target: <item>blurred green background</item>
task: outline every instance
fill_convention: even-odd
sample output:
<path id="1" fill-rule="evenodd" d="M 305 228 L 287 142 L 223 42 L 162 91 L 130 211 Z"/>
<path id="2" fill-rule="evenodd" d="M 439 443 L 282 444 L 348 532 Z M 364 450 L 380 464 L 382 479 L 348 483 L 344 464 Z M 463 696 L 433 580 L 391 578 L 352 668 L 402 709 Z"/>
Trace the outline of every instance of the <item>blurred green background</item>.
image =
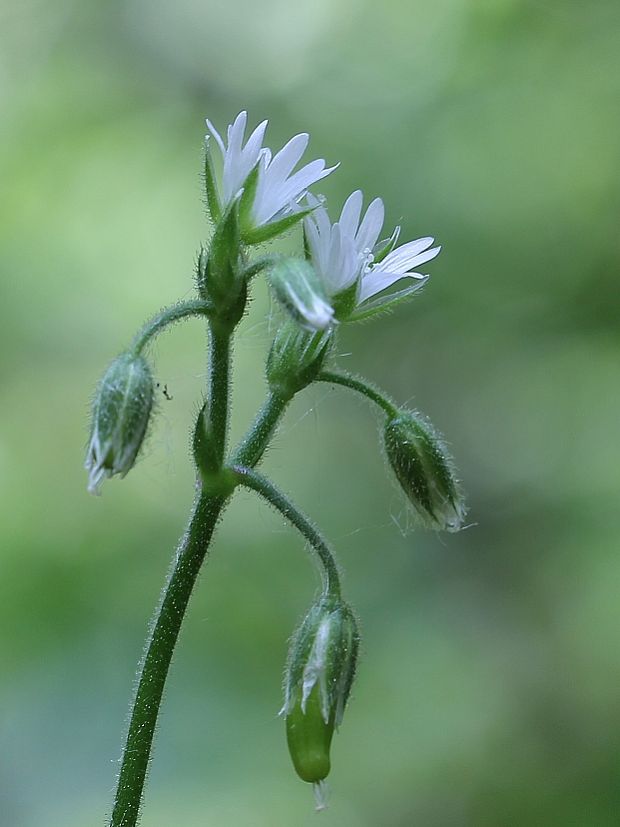
<path id="1" fill-rule="evenodd" d="M 191 292 L 194 255 L 209 231 L 202 212 L 200 168 L 205 115 L 222 128 L 243 107 L 254 124 L 269 116 L 268 143 L 277 147 L 297 131 L 311 132 L 311 155 L 343 163 L 323 188 L 335 213 L 352 188 L 385 198 L 389 226 L 401 220 L 404 240 L 432 233 L 444 246 L 425 292 L 392 316 L 341 331 L 339 362 L 428 414 L 449 439 L 468 493 L 471 527 L 455 536 L 413 531 L 402 497 L 385 474 L 374 413 L 361 400 L 324 386 L 300 395 L 263 466 L 334 539 L 345 573 L 346 593 L 363 621 L 363 656 L 352 701 L 334 746 L 331 808 L 315 817 L 310 792 L 291 770 L 278 711 L 287 638 L 315 594 L 317 580 L 298 537 L 263 505 L 241 493 L 228 513 L 190 609 L 168 687 L 143 815 L 143 827 L 330 825 L 341 827 L 504 827 L 508 825 L 617 825 L 620 816 L 619 425 L 620 397 L 619 258 L 620 8 L 615 0 L 433 0 L 324 0 L 303 4 L 275 0 L 82 2 L 5 0 L 0 3 L 0 372 L 0 642 L 0 824 L 4 827 L 80 827 L 102 824 L 112 796 L 121 732 L 146 626 L 193 496 L 187 437 L 206 376 L 201 323 L 179 326 L 156 346 L 158 379 L 169 386 L 143 460 L 125 481 L 107 483 L 101 499 L 87 496 L 82 466 L 89 396 L 105 366 L 151 312 Z M 240 435 L 262 398 L 271 308 L 261 284 L 236 345 L 234 436 Z"/>

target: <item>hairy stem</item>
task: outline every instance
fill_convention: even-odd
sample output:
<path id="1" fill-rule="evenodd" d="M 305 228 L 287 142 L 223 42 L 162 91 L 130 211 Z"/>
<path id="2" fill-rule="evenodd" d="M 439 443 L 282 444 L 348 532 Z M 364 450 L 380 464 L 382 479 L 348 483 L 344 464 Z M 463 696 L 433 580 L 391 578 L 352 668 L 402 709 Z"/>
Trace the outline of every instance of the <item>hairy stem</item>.
<path id="1" fill-rule="evenodd" d="M 210 497 L 200 492 L 197 498 L 189 525 L 178 550 L 158 607 L 155 613 L 150 636 L 142 664 L 121 765 L 114 807 L 109 827 L 136 827 L 154 732 L 169 666 L 189 599 L 207 551 L 212 535 L 225 502 L 222 497 Z"/>
<path id="2" fill-rule="evenodd" d="M 229 399 L 231 334 L 229 330 L 211 322 L 209 326 L 210 354 L 208 400 L 207 411 L 209 419 L 209 429 L 212 441 L 218 456 L 218 465 L 222 465 L 225 454 L 228 425 L 228 417 Z"/>
<path id="3" fill-rule="evenodd" d="M 271 391 L 248 432 L 233 455 L 232 464 L 236 465 L 254 467 L 260 461 L 279 422 L 290 400 Z"/>
<path id="4" fill-rule="evenodd" d="M 317 377 L 317 381 L 340 385 L 355 391 L 365 396 L 376 404 L 390 417 L 396 417 L 398 414 L 398 408 L 386 395 L 373 385 L 363 380 L 345 373 L 326 371 L 321 371 Z"/>
<path id="5" fill-rule="evenodd" d="M 340 598 L 340 580 L 337 566 L 333 554 L 324 538 L 305 515 L 296 507 L 290 499 L 265 477 L 251 468 L 235 465 L 232 469 L 239 483 L 261 495 L 264 499 L 272 505 L 304 536 L 316 553 L 322 566 L 324 591 L 335 598 Z"/>
<path id="6" fill-rule="evenodd" d="M 203 300 L 194 300 L 180 303 L 164 309 L 145 324 L 143 328 L 137 333 L 133 340 L 130 348 L 132 352 L 139 355 L 152 338 L 168 326 L 182 319 L 194 316 L 208 316 L 212 309 L 210 303 Z"/>

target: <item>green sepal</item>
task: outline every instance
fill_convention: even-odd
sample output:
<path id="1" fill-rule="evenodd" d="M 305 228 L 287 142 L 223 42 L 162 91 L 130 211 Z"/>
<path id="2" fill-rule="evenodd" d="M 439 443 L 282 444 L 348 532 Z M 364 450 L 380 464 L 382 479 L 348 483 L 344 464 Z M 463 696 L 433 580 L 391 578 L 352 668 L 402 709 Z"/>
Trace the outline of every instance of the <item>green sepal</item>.
<path id="1" fill-rule="evenodd" d="M 244 237 L 244 242 L 248 243 L 245 238 L 246 234 L 252 230 L 251 212 L 255 199 L 258 181 L 260 160 L 253 168 L 247 177 L 243 185 L 243 191 L 239 200 L 239 222 L 241 235 Z"/>
<path id="2" fill-rule="evenodd" d="M 388 294 L 381 298 L 365 303 L 360 306 L 349 316 L 348 321 L 352 322 L 364 320 L 378 314 L 388 312 L 392 310 L 398 305 L 409 299 L 413 294 L 419 290 L 426 284 L 427 278 L 423 280 L 417 280 L 415 284 L 402 290 Z"/>
<path id="3" fill-rule="evenodd" d="M 198 282 L 202 297 L 212 302 L 216 313 L 224 315 L 237 303 L 243 291 L 245 284 L 243 277 L 243 262 L 241 254 L 238 212 L 239 206 L 236 201 L 229 206 L 216 227 L 207 251 L 202 249 L 199 256 L 198 267 Z"/>
<path id="4" fill-rule="evenodd" d="M 373 256 L 372 260 L 376 264 L 380 263 L 386 258 L 388 254 L 392 252 L 397 242 L 400 235 L 401 228 L 400 226 L 396 226 L 392 234 L 389 238 L 379 241 L 375 246 L 372 252 Z"/>
<path id="5" fill-rule="evenodd" d="M 312 259 L 312 255 L 309 244 L 306 230 L 306 226 L 304 223 L 303 228 L 303 247 L 304 257 L 307 261 Z"/>
<path id="6" fill-rule="evenodd" d="M 297 224 L 311 212 L 311 209 L 304 209 L 258 227 L 251 227 L 243 230 L 242 239 L 245 244 L 254 245 L 266 242 L 286 232 Z"/>
<path id="7" fill-rule="evenodd" d="M 353 284 L 343 290 L 339 293 L 332 297 L 332 302 L 335 318 L 339 321 L 346 321 L 350 320 L 355 311 L 357 303 L 357 299 L 359 288 L 357 279 Z"/>
<path id="8" fill-rule="evenodd" d="M 220 200 L 216 182 L 216 179 L 210 147 L 210 143 L 209 136 L 207 136 L 205 142 L 204 184 L 205 182 L 206 201 L 207 209 L 212 222 L 217 225 L 221 219 L 222 213 Z"/>

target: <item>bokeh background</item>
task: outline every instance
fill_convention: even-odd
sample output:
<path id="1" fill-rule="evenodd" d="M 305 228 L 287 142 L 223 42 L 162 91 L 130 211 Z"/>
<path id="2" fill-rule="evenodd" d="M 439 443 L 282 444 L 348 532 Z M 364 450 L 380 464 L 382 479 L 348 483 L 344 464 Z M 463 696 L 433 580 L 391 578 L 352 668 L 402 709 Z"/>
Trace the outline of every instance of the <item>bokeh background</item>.
<path id="1" fill-rule="evenodd" d="M 433 233 L 444 246 L 425 292 L 392 316 L 342 331 L 338 361 L 428 414 L 448 437 L 468 493 L 471 527 L 454 536 L 414 531 L 405 504 L 383 467 L 375 412 L 346 392 L 319 386 L 297 399 L 263 467 L 334 539 L 346 577 L 346 592 L 363 623 L 363 656 L 352 701 L 334 746 L 331 808 L 316 817 L 309 789 L 291 771 L 278 710 L 287 637 L 314 597 L 318 579 L 298 537 L 261 503 L 240 494 L 228 513 L 191 606 L 169 683 L 144 810 L 143 827 L 330 825 L 341 827 L 504 827 L 508 825 L 617 825 L 620 813 L 619 430 L 620 395 L 619 260 L 620 8 L 615 0 L 406 0 L 218 1 L 1 0 L 0 5 L 0 647 L 0 824 L 4 827 L 83 827 L 102 824 L 109 808 L 127 705 L 147 623 L 193 496 L 187 437 L 205 379 L 204 335 L 198 321 L 179 326 L 155 347 L 158 379 L 169 387 L 143 459 L 125 481 L 106 483 L 102 499 L 87 496 L 82 466 L 89 396 L 107 363 L 151 312 L 191 292 L 195 251 L 209 233 L 202 209 L 200 169 L 205 115 L 222 127 L 244 107 L 252 123 L 269 116 L 272 146 L 307 129 L 313 155 L 343 164 L 323 187 L 335 212 L 354 187 L 385 198 L 389 225 L 402 222 L 404 240 Z M 233 436 L 239 437 L 264 395 L 263 363 L 275 317 L 260 283 L 237 342 Z"/>

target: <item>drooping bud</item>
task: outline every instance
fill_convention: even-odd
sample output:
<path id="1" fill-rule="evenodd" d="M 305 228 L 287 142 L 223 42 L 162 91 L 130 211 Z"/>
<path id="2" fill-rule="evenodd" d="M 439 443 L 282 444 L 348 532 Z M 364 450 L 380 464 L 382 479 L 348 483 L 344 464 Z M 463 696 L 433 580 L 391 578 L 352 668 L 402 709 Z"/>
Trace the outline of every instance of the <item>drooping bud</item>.
<path id="1" fill-rule="evenodd" d="M 455 475 L 453 463 L 443 440 L 430 423 L 417 414 L 403 411 L 397 416 L 389 419 L 385 427 L 384 437 L 387 457 L 403 490 L 414 507 L 423 524 L 438 530 L 458 531 L 462 526 L 466 508 Z"/>
<path id="2" fill-rule="evenodd" d="M 315 380 L 323 365 L 328 354 L 333 338 L 332 331 L 313 332 L 300 328 L 294 321 L 287 321 L 278 331 L 271 346 L 267 360 L 266 373 L 270 388 L 284 398 L 289 398 Z"/>
<path id="3" fill-rule="evenodd" d="M 322 788 L 321 782 L 326 778 L 330 770 L 330 747 L 334 729 L 340 725 L 355 674 L 359 642 L 356 620 L 350 608 L 339 599 L 323 595 L 306 616 L 292 639 L 285 676 L 285 702 L 282 710 L 286 717 L 287 742 L 295 770 L 302 780 L 314 784 L 319 793 Z"/>
<path id="4" fill-rule="evenodd" d="M 104 478 L 116 475 L 124 477 L 133 466 L 145 436 L 153 403 L 153 379 L 149 365 L 143 356 L 130 353 L 123 353 L 113 361 L 104 376 L 98 389 L 93 408 L 91 435 L 86 458 L 85 466 L 89 473 L 88 491 L 98 494 L 100 484 Z"/>
<path id="5" fill-rule="evenodd" d="M 307 260 L 295 258 L 283 258 L 275 263 L 267 273 L 267 277 L 277 299 L 284 308 L 299 325 L 311 331 L 325 330 L 334 324 L 334 312 L 322 284 L 313 267 Z"/>

